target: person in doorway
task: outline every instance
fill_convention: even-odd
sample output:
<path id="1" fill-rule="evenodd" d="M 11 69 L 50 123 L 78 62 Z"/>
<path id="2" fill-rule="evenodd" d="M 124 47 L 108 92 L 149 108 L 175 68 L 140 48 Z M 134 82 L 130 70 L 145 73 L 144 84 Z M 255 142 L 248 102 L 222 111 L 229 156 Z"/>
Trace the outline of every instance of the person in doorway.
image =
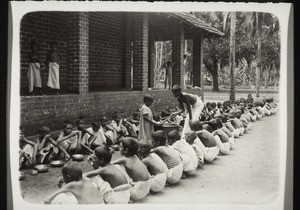
<path id="1" fill-rule="evenodd" d="M 164 89 L 167 89 L 167 85 L 169 90 L 170 89 L 172 88 L 172 68 L 174 64 L 173 65 L 172 61 L 168 61 L 164 63 L 163 66 L 165 68 L 166 74 L 165 81 L 165 85 Z"/>
<path id="2" fill-rule="evenodd" d="M 31 95 L 36 93 L 40 95 L 42 94 L 42 83 L 40 73 L 40 59 L 37 50 L 37 45 L 33 40 L 30 44 L 31 53 L 28 53 L 29 61 L 29 67 L 27 73 L 28 80 L 29 84 L 29 94 Z"/>
<path id="3" fill-rule="evenodd" d="M 47 62 L 49 65 L 49 72 L 47 86 L 49 87 L 50 91 L 51 94 L 56 93 L 54 94 L 59 94 L 60 86 L 59 75 L 60 77 L 60 60 L 61 60 L 60 56 L 58 52 L 58 47 L 57 43 L 53 42 L 52 42 L 50 46 L 50 51 L 47 56 Z"/>

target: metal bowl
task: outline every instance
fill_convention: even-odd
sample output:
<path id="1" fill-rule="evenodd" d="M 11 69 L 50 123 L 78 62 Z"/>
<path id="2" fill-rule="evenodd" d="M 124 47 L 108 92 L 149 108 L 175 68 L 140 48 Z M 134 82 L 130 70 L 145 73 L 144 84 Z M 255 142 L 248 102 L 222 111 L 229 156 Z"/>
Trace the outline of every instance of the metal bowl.
<path id="1" fill-rule="evenodd" d="M 112 145 L 111 148 L 116 151 L 118 151 L 120 148 L 120 146 L 118 145 Z"/>
<path id="2" fill-rule="evenodd" d="M 167 134 L 172 131 L 175 130 L 177 130 L 178 131 L 180 126 L 174 123 L 163 123 L 162 128 L 163 131 Z"/>
<path id="3" fill-rule="evenodd" d="M 49 164 L 53 167 L 60 167 L 64 165 L 66 163 L 64 161 L 60 160 L 56 160 L 54 161 L 53 161 Z"/>
<path id="4" fill-rule="evenodd" d="M 38 170 L 39 173 L 43 173 L 48 172 L 49 168 L 47 165 L 41 164 L 39 165 L 34 166 L 35 169 Z"/>
<path id="5" fill-rule="evenodd" d="M 78 161 L 82 161 L 84 158 L 85 157 L 81 154 L 76 154 L 72 155 L 73 160 Z"/>
<path id="6" fill-rule="evenodd" d="M 38 174 L 38 170 L 33 170 L 35 169 L 31 170 L 30 169 L 30 174 L 33 175 L 37 175 Z"/>
<path id="7" fill-rule="evenodd" d="M 21 181 L 25 179 L 26 177 L 24 173 L 22 172 L 20 172 L 19 177 L 19 181 Z"/>

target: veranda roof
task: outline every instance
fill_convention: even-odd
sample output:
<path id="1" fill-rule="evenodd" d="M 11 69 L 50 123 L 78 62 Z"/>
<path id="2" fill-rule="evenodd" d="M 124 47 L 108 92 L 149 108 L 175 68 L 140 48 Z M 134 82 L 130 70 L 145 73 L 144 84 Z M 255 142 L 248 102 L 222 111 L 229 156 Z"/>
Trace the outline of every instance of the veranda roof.
<path id="1" fill-rule="evenodd" d="M 192 27 L 199 29 L 208 33 L 216 34 L 217 35 L 222 36 L 226 35 L 222 32 L 221 32 L 207 23 L 201 20 L 189 13 L 185 12 L 177 12 L 179 13 L 171 12 L 167 12 L 167 14 L 178 19 L 191 26 Z"/>

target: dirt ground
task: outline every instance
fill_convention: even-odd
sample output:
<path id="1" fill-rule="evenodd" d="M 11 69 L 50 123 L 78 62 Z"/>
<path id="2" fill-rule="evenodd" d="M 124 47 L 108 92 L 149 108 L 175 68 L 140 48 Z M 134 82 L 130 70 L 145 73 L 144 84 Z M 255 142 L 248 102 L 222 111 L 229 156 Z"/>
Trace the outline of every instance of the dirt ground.
<path id="1" fill-rule="evenodd" d="M 252 128 L 245 134 L 237 139 L 229 155 L 218 156 L 216 160 L 209 164 L 206 164 L 197 170 L 195 175 L 187 179 L 180 180 L 178 184 L 165 188 L 162 193 L 154 194 L 150 194 L 144 199 L 137 203 L 180 203 L 184 204 L 189 203 L 206 203 L 213 204 L 217 203 L 230 204 L 240 204 L 263 203 L 268 202 L 276 196 L 278 190 L 279 178 L 279 135 L 278 131 L 279 125 L 279 112 L 278 114 L 268 117 L 264 117 L 262 121 L 259 121 L 252 124 Z M 49 168 L 49 172 L 36 175 L 30 175 L 28 170 L 25 170 L 26 178 L 20 184 L 23 196 L 26 201 L 37 203 L 43 203 L 43 199 L 52 192 L 58 189 L 57 183 L 61 177 L 61 168 Z M 216 101 L 222 101 L 228 98 L 227 94 L 223 97 L 219 97 L 215 100 L 214 93 L 206 95 L 206 100 Z M 84 172 L 91 170 L 93 169 L 85 160 L 80 163 Z M 113 159 L 119 158 L 119 152 L 115 152 Z M 242 93 L 240 97 L 244 97 L 247 95 Z"/>

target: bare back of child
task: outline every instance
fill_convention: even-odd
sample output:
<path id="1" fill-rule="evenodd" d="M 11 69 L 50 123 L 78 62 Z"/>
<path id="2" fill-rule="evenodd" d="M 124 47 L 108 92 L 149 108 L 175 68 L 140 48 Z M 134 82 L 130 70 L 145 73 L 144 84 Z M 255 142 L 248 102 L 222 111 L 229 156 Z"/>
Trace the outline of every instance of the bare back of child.
<path id="1" fill-rule="evenodd" d="M 112 188 L 125 184 L 129 183 L 128 182 L 126 178 L 122 172 L 114 165 L 110 163 L 112 156 L 112 154 L 108 146 L 98 146 L 94 151 L 93 158 L 95 158 L 94 163 L 95 170 L 85 173 L 84 175 L 88 177 L 100 176 L 103 180 L 109 183 Z"/>
<path id="2" fill-rule="evenodd" d="M 147 168 L 151 176 L 152 175 L 156 175 L 162 173 L 167 173 L 168 169 L 167 165 L 166 165 L 160 157 L 155 153 L 150 153 L 151 149 L 152 149 L 152 145 L 150 142 L 146 141 L 139 141 L 139 152 L 141 155 L 141 157 L 142 161 Z"/>
<path id="3" fill-rule="evenodd" d="M 206 147 L 213 147 L 217 146 L 217 143 L 214 137 L 211 133 L 206 130 L 202 129 L 202 123 L 201 125 L 200 121 L 192 121 L 190 124 L 191 130 L 196 131 L 197 135 L 202 142 L 205 146 Z"/>
<path id="4" fill-rule="evenodd" d="M 64 180 L 67 184 L 55 192 L 50 195 L 45 201 L 46 204 L 50 204 L 53 199 L 58 195 L 61 193 L 66 193 L 68 192 L 73 194 L 76 198 L 79 204 L 93 204 L 102 203 L 103 201 L 102 195 L 95 187 L 92 183 L 90 179 L 82 176 L 82 171 L 78 164 L 74 162 L 70 162 L 64 166 L 62 170 L 62 172 Z"/>
<path id="5" fill-rule="evenodd" d="M 140 159 L 136 156 L 138 149 L 138 140 L 132 137 L 126 137 L 124 138 L 123 138 L 120 144 L 121 154 L 125 156 L 124 157 L 114 161 L 113 164 L 120 164 L 124 166 L 126 170 L 126 171 L 130 177 L 134 182 L 141 181 L 145 181 L 149 180 L 150 176 L 148 171 L 146 167 Z"/>

